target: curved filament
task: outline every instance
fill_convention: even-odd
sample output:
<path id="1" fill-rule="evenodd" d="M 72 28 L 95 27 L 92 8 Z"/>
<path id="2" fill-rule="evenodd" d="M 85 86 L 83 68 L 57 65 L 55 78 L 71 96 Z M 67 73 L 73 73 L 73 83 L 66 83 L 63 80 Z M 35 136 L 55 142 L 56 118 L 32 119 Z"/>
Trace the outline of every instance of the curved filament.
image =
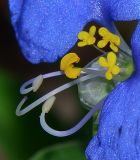
<path id="1" fill-rule="evenodd" d="M 94 74 L 92 74 L 84 76 L 71 82 L 65 84 L 51 91 L 37 100 L 31 104 L 29 105 L 25 108 L 21 110 L 22 107 L 27 100 L 27 96 L 26 98 L 25 96 L 19 104 L 16 110 L 16 114 L 17 116 L 21 116 L 25 114 L 36 107 L 37 106 L 44 102 L 49 98 L 71 87 L 80 82 L 86 81 L 86 80 L 94 78 L 98 76 L 102 76 L 102 73 L 101 75 L 99 71 L 99 73 L 97 72 Z M 27 82 L 24 84 L 25 86 L 29 84 L 29 82 L 30 84 L 32 80 L 30 80 L 30 82 L 29 80 L 27 84 Z"/>
<path id="2" fill-rule="evenodd" d="M 33 90 L 33 87 L 28 87 L 27 89 L 27 86 L 31 85 L 35 79 L 35 78 L 32 79 L 26 82 L 21 86 L 20 90 L 20 94 L 26 94 Z M 60 71 L 55 71 L 57 72 L 48 73 L 43 75 L 43 79 L 45 79 L 54 77 L 63 75 L 64 73 Z"/>
<path id="3" fill-rule="evenodd" d="M 42 112 L 40 116 L 40 123 L 43 129 L 48 133 L 54 136 L 59 137 L 64 137 L 69 136 L 75 133 L 76 132 L 86 124 L 87 122 L 93 115 L 95 113 L 100 109 L 102 108 L 104 101 L 105 98 L 102 100 L 87 113 L 79 123 L 72 128 L 65 131 L 61 131 L 55 130 L 48 125 L 45 120 L 45 112 Z"/>

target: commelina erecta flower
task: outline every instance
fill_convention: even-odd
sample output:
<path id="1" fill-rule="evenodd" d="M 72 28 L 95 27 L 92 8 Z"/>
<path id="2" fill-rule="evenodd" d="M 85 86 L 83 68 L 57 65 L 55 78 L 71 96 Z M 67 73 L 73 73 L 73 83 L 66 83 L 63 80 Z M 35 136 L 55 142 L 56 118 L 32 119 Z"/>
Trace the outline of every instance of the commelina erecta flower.
<path id="1" fill-rule="evenodd" d="M 104 29 L 105 33 L 109 30 L 113 34 L 119 34 L 113 22 L 116 21 L 125 21 L 140 20 L 140 4 L 139 0 L 81 0 L 77 1 L 73 0 L 69 1 L 65 0 L 50 0 L 52 1 L 40 0 L 36 1 L 32 0 L 21 1 L 13 0 L 9 0 L 11 15 L 11 21 L 13 26 L 20 46 L 25 57 L 32 63 L 49 62 L 56 62 L 59 58 L 64 56 L 67 52 L 67 51 L 73 47 L 78 39 L 77 36 L 78 34 L 88 22 L 93 21 L 106 28 Z M 57 131 L 49 127 L 45 120 L 45 115 L 51 108 L 55 102 L 55 95 L 60 92 L 74 85 L 98 76 L 102 76 L 104 75 L 91 68 L 82 69 L 81 74 L 85 75 L 69 83 L 59 87 L 40 98 L 28 106 L 21 110 L 22 107 L 28 98 L 25 96 L 17 107 L 16 114 L 20 116 L 25 114 L 43 102 L 43 108 L 40 117 L 40 123 L 43 129 L 47 132 L 58 137 L 67 136 L 73 134 L 83 126 L 97 110 L 102 108 L 99 120 L 99 126 L 98 131 L 89 144 L 86 150 L 86 156 L 87 160 L 139 160 L 140 158 L 140 111 L 140 31 L 140 24 L 139 22 L 132 36 L 131 45 L 135 69 L 131 77 L 125 81 L 116 84 L 115 89 L 109 94 L 105 100 L 98 104 L 89 111 L 82 121 L 78 123 L 75 127 L 66 131 Z M 24 95 L 33 91 L 37 91 L 38 88 L 42 83 L 44 79 L 63 75 L 65 72 L 60 71 L 52 73 L 46 74 L 30 80 L 23 84 L 19 92 Z M 115 38 L 110 40 L 110 36 L 108 38 L 101 29 L 99 33 L 102 37 L 101 42 L 98 44 L 101 49 L 108 43 L 110 43 L 110 48 L 115 52 L 121 52 L 120 49 L 131 55 L 131 51 L 122 38 L 121 39 L 121 44 L 118 50 L 119 41 Z M 90 74 L 92 70 L 94 74 Z M 94 42 L 92 38 L 92 43 Z"/>

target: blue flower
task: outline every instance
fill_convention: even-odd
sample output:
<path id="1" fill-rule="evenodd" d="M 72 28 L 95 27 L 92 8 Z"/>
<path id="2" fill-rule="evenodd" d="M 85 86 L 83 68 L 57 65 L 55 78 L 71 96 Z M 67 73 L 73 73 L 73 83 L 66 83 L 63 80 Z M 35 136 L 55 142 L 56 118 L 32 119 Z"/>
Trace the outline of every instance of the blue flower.
<path id="1" fill-rule="evenodd" d="M 45 0 L 38 1 L 30 0 L 9 0 L 12 23 L 15 29 L 16 35 L 25 57 L 32 63 L 49 62 L 54 62 L 58 60 L 58 58 L 63 56 L 77 41 L 77 35 L 88 21 L 94 21 L 107 27 L 114 32 L 112 21 L 123 21 L 140 20 L 140 4 L 139 0 L 81 0 L 77 1 L 73 0 L 70 1 L 66 0 L 53 0 L 49 1 Z M 100 116 L 99 129 L 97 133 L 91 141 L 86 150 L 86 155 L 88 160 L 140 160 L 140 42 L 140 23 L 139 23 L 132 37 L 132 44 L 131 42 L 133 56 L 135 67 L 135 71 L 131 77 L 117 86 L 110 94 L 107 98 L 105 102 Z M 29 111 L 28 107 L 23 113 Z"/>

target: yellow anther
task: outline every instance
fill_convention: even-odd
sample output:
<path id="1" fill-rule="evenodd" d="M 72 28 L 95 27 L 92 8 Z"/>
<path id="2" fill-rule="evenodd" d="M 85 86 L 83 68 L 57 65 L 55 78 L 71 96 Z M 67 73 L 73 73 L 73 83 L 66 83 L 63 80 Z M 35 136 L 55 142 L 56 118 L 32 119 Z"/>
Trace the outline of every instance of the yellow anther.
<path id="1" fill-rule="evenodd" d="M 113 75 L 116 75 L 120 73 L 120 69 L 119 66 L 116 65 L 117 57 L 115 53 L 114 52 L 110 52 L 107 54 L 107 58 L 101 57 L 99 58 L 98 62 L 100 65 L 101 66 L 107 68 L 107 71 L 105 75 L 106 79 L 111 80 L 113 77 Z"/>
<path id="2" fill-rule="evenodd" d="M 112 33 L 107 29 L 103 27 L 102 26 L 99 30 L 99 35 L 102 36 L 102 40 L 99 41 L 97 45 L 99 48 L 103 48 L 109 43 L 110 43 L 110 47 L 114 52 L 118 52 L 118 48 L 121 42 L 120 39 L 120 37 Z"/>
<path id="3" fill-rule="evenodd" d="M 33 89 L 33 92 L 36 92 L 40 87 L 43 81 L 43 77 L 44 76 L 41 75 L 37 76 L 34 80 L 32 85 Z"/>
<path id="4" fill-rule="evenodd" d="M 60 65 L 60 70 L 64 71 L 65 75 L 69 78 L 74 79 L 78 77 L 79 75 L 80 77 L 81 69 L 82 68 L 74 67 L 73 63 L 77 63 L 81 60 L 80 59 L 76 53 L 70 53 L 66 55 L 62 58 Z"/>
<path id="5" fill-rule="evenodd" d="M 47 113 L 51 110 L 52 107 L 55 102 L 56 98 L 57 97 L 53 96 L 51 97 L 45 101 L 45 102 L 42 107 L 42 112 Z"/>
<path id="6" fill-rule="evenodd" d="M 93 45 L 95 43 L 96 39 L 94 36 L 96 32 L 96 28 L 97 27 L 93 26 L 89 29 L 89 32 L 83 31 L 78 34 L 78 39 L 82 41 L 78 42 L 78 47 L 83 47 L 89 45 Z"/>

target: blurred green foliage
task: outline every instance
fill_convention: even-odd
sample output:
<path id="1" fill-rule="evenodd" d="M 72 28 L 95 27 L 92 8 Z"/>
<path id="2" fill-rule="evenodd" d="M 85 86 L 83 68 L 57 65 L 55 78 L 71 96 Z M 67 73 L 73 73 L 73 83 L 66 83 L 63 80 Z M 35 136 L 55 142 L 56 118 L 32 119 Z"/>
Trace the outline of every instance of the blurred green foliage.
<path id="1" fill-rule="evenodd" d="M 65 144 L 56 145 L 52 147 L 44 149 L 40 151 L 34 156 L 29 160 L 85 160 L 84 151 L 80 145 L 81 144 L 75 143 L 63 143 Z"/>

